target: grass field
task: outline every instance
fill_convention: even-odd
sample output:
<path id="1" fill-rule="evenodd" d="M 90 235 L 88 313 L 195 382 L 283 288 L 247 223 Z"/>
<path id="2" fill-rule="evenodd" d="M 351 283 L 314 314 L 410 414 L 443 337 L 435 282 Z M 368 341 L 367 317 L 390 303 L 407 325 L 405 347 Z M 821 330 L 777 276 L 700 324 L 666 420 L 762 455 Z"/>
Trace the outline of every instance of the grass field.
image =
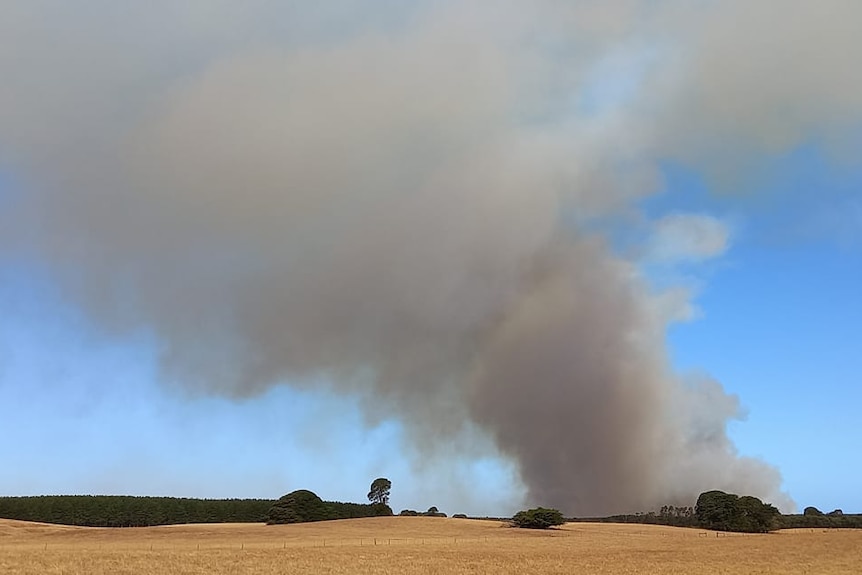
<path id="1" fill-rule="evenodd" d="M 772 574 L 862 574 L 862 530 L 793 530 L 763 535 L 732 535 L 688 529 L 641 525 L 569 524 L 558 530 L 534 531 L 511 529 L 497 522 L 456 519 L 393 517 L 278 526 L 227 524 L 115 529 L 68 527 L 0 520 L 0 574 L 143 574 L 277 574 L 288 573 L 375 574 L 575 573 L 594 574 Z"/>

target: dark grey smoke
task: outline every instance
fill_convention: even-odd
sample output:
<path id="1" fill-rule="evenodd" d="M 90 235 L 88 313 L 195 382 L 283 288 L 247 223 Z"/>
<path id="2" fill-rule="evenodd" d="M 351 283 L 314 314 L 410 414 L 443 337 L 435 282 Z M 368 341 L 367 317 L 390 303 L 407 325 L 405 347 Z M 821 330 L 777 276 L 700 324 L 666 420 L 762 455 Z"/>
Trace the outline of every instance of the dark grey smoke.
<path id="1" fill-rule="evenodd" d="M 694 261 L 722 254 L 729 234 L 721 222 L 703 215 L 678 214 L 650 223 L 633 206 L 660 186 L 656 159 L 675 157 L 709 173 L 744 173 L 750 157 L 791 148 L 815 134 L 841 152 L 842 128 L 862 119 L 862 82 L 847 58 L 859 44 L 860 3 L 834 0 L 789 7 L 782 1 L 704 3 L 696 13 L 675 2 L 488 2 L 418 3 L 398 8 L 342 1 L 325 10 L 257 3 L 155 3 L 137 15 L 110 2 L 89 2 L 69 13 L 63 2 L 6 2 L 0 10 L 0 158 L 23 192 L 1 217 L 6 251 L 40 259 L 99 323 L 112 329 L 151 327 L 164 343 L 164 378 L 208 392 L 242 396 L 279 384 L 306 385 L 324 379 L 340 390 L 374 398 L 368 407 L 401 416 L 417 449 L 431 453 L 444 442 L 467 442 L 477 430 L 517 463 L 530 500 L 580 515 L 632 511 L 672 502 L 689 503 L 703 489 L 719 488 L 758 495 L 789 508 L 774 467 L 737 455 L 724 430 L 741 409 L 714 381 L 681 379 L 668 364 L 663 335 L 668 323 L 692 314 L 685 290 L 652 290 L 639 270 L 642 262 Z M 637 260 L 621 257 L 599 231 L 623 222 L 647 235 Z M 800 60 L 785 52 L 803 41 L 808 51 Z M 744 12 L 745 30 L 728 29 Z M 827 85 L 841 81 L 840 96 Z"/>

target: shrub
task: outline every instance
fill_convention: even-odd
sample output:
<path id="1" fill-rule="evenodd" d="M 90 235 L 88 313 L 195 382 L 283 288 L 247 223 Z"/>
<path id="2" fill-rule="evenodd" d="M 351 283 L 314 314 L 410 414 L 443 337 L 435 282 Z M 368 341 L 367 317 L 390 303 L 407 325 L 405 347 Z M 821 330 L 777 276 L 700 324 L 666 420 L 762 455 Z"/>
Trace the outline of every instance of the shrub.
<path id="1" fill-rule="evenodd" d="M 560 511 L 553 509 L 540 507 L 523 511 L 516 513 L 512 520 L 513 525 L 520 528 L 545 529 L 555 526 L 561 525 L 565 523 L 564 519 Z"/>

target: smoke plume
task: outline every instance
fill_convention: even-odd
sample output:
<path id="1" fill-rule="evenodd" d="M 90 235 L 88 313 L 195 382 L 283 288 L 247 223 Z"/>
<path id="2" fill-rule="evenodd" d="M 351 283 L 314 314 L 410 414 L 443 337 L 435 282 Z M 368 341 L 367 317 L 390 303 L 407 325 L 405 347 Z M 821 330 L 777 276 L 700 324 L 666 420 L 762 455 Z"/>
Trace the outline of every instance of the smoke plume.
<path id="1" fill-rule="evenodd" d="M 645 224 L 636 202 L 661 188 L 659 160 L 681 161 L 725 184 L 750 173 L 752 159 L 786 151 L 814 139 L 838 153 L 862 118 L 862 77 L 856 72 L 862 7 L 856 0 L 683 2 L 638 0 L 562 2 L 327 3 L 329 8 L 308 8 L 307 3 L 151 2 L 141 10 L 104 2 L 10 1 L 0 7 L 0 161 L 20 192 L 3 199 L 1 238 L 5 253 L 42 261 L 67 291 L 106 329 L 151 328 L 163 344 L 164 378 L 209 393 L 244 396 L 281 384 L 302 386 L 325 380 L 338 391 L 374 398 L 370 405 L 402 420 L 419 450 L 468 439 L 475 428 L 518 465 L 530 501 L 581 515 L 633 511 L 673 502 L 690 504 L 699 491 L 715 487 L 755 494 L 789 508 L 776 469 L 760 461 L 738 456 L 724 429 L 741 408 L 714 380 L 678 376 L 667 362 L 664 330 L 691 305 L 683 291 L 657 291 L 644 277 L 638 260 L 617 253 L 612 230 L 628 225 L 642 229 L 646 253 L 659 249 L 662 261 L 720 256 L 729 241 L 721 222 L 705 215 L 674 214 Z"/>

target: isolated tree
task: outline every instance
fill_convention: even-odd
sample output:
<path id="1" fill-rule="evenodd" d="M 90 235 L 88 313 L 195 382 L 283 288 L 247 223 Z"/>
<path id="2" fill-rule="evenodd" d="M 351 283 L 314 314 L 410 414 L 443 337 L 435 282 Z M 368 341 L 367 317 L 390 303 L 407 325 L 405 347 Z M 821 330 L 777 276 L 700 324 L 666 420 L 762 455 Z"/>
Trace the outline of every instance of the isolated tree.
<path id="1" fill-rule="evenodd" d="M 562 525 L 565 521 L 560 511 L 553 509 L 540 507 L 519 512 L 513 517 L 512 522 L 513 525 L 520 528 L 545 529 L 555 526 Z"/>
<path id="2" fill-rule="evenodd" d="M 389 479 L 381 477 L 374 480 L 371 484 L 369 492 L 367 496 L 370 502 L 374 504 L 380 504 L 387 505 L 389 499 L 392 482 Z"/>

